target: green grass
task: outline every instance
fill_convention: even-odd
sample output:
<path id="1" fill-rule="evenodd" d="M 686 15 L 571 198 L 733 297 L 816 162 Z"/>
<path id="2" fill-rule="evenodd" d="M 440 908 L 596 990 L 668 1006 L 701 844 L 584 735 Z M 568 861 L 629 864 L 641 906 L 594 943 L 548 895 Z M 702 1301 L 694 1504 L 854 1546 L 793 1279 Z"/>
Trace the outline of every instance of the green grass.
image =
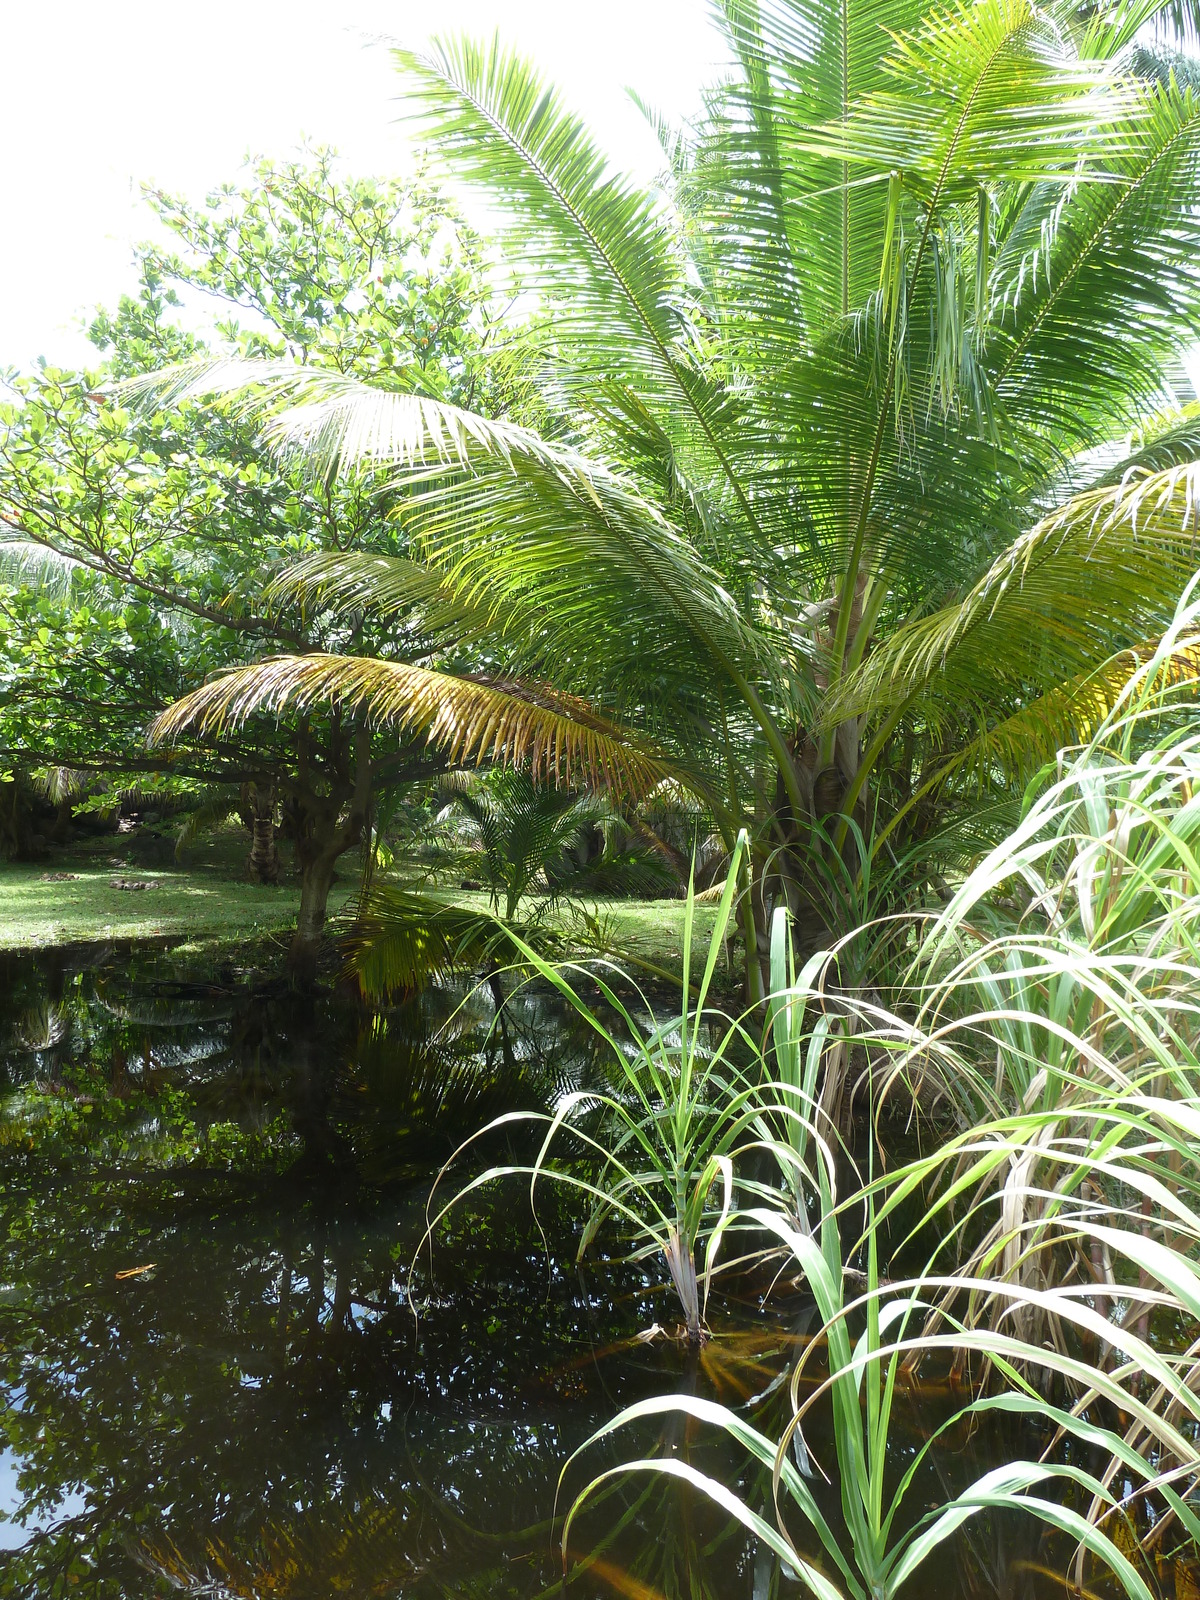
<path id="1" fill-rule="evenodd" d="M 631 977 L 653 984 L 655 975 L 639 966 L 639 962 L 675 977 L 681 976 L 683 935 L 686 902 L 681 898 L 657 900 L 583 899 L 578 908 L 599 924 L 611 960 L 619 965 L 626 956 Z M 400 882 L 425 889 L 446 904 L 482 911 L 494 909 L 487 891 L 464 890 L 447 882 L 430 882 L 418 871 L 407 872 L 403 862 L 397 862 L 392 870 Z M 693 983 L 699 979 L 717 913 L 716 904 L 696 905 L 693 923 Z M 734 950 L 730 968 L 728 950 L 716 973 L 715 986 L 721 992 L 741 982 L 741 954 Z M 546 925 L 570 935 L 581 928 L 580 919 L 565 902 L 548 914 Z M 522 900 L 517 915 L 526 921 L 537 917 L 545 904 L 534 894 Z M 595 956 L 595 946 L 582 933 L 577 947 L 581 957 Z"/>
<path id="2" fill-rule="evenodd" d="M 284 881 L 275 888 L 254 884 L 244 878 L 245 843 L 238 837 L 219 835 L 192 850 L 187 864 L 140 866 L 137 847 L 113 835 L 34 863 L 0 862 L 0 949 L 31 949 L 78 942 L 159 938 L 233 942 L 288 931 L 294 925 L 299 899 L 299 888 L 284 863 Z M 653 981 L 638 962 L 678 975 L 682 968 L 683 900 L 641 901 L 616 900 L 587 903 L 588 914 L 596 914 L 617 960 L 627 954 L 632 975 Z M 354 853 L 346 855 L 328 907 L 331 918 L 345 905 L 357 888 L 359 859 Z M 698 951 L 706 947 L 717 907 L 697 906 L 693 942 Z M 437 892 L 448 901 L 484 910 L 489 904 L 487 894 L 446 887 Z M 574 922 L 564 909 L 553 915 L 551 921 L 569 933 Z M 121 890 L 114 885 L 122 879 L 148 883 L 145 890 Z M 717 984 L 730 976 L 722 962 Z M 521 911 L 527 915 L 537 904 L 531 901 Z"/>
<path id="3" fill-rule="evenodd" d="M 618 900 L 600 903 L 597 908 L 602 922 L 607 924 L 615 949 L 675 973 L 681 973 L 685 902 L 680 899 L 653 901 Z M 697 981 L 702 972 L 717 910 L 715 905 L 696 906 L 693 925 L 693 981 Z M 728 978 L 728 953 L 718 968 L 718 979 Z M 733 955 L 735 976 L 740 975 L 740 959 L 736 951 Z"/>
<path id="4" fill-rule="evenodd" d="M 299 886 L 290 879 L 273 888 L 246 881 L 240 861 L 218 846 L 196 852 L 196 859 L 186 866 L 142 866 L 115 853 L 121 842 L 108 838 L 99 850 L 56 854 L 38 863 L 0 863 L 0 948 L 27 949 L 77 942 L 173 937 L 232 940 L 284 930 L 293 925 L 299 901 Z M 331 894 L 330 911 L 340 908 L 355 886 L 356 873 L 347 873 Z M 144 890 L 121 890 L 114 885 L 121 879 L 149 884 Z M 51 875 L 69 872 L 76 876 L 57 880 Z"/>

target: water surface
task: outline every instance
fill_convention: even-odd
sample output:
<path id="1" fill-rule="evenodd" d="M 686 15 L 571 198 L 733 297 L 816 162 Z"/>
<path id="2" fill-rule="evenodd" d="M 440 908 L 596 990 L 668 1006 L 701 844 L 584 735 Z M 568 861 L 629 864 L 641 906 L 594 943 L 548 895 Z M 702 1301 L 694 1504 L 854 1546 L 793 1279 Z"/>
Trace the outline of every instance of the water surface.
<path id="1" fill-rule="evenodd" d="M 497 1011 L 495 994 L 434 994 L 377 1018 L 332 995 L 311 1004 L 226 966 L 199 970 L 167 951 L 91 950 L 0 958 L 0 1489 L 0 1595 L 37 1597 L 404 1597 L 531 1597 L 564 1593 L 555 1504 L 562 1465 L 622 1404 L 682 1388 L 740 1406 L 770 1434 L 787 1415 L 784 1379 L 814 1317 L 802 1294 L 776 1296 L 765 1311 L 755 1284 L 745 1281 L 711 1307 L 715 1338 L 698 1359 L 649 1330 L 675 1321 L 655 1264 L 574 1265 L 582 1208 L 547 1188 L 534 1219 L 520 1181 L 472 1195 L 422 1251 L 432 1179 L 459 1142 L 500 1112 L 542 1108 L 603 1072 L 594 1038 L 546 995 L 522 994 Z M 580 1523 L 569 1554 L 567 1596 L 763 1600 L 801 1592 L 786 1572 L 692 1491 L 642 1476 L 610 1484 Z M 1061 1594 L 1037 1577 L 1038 1534 L 1024 1523 L 978 1523 L 912 1590 L 930 1596 Z M 568 1473 L 559 1512 L 594 1473 L 643 1453 L 680 1453 L 766 1509 L 770 1485 L 719 1443 L 673 1421 L 594 1451 Z M 957 1440 L 930 1463 L 915 1495 L 918 1510 L 978 1464 L 979 1440 Z M 895 1442 L 897 1474 L 954 1399 L 932 1389 L 909 1404 Z M 477 1152 L 477 1161 L 527 1156 L 530 1142 L 518 1124 Z M 832 1462 L 818 1419 L 808 1434 L 814 1458 Z M 817 1483 L 833 1515 L 837 1485 Z"/>

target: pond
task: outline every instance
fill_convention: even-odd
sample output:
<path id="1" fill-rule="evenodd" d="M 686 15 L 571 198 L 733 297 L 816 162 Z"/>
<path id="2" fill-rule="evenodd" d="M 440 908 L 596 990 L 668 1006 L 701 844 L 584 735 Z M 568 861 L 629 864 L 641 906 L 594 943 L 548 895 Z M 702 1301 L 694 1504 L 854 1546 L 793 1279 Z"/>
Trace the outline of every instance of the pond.
<path id="1" fill-rule="evenodd" d="M 431 1183 L 458 1143 L 501 1111 L 544 1107 L 597 1071 L 595 1039 L 545 994 L 463 996 L 441 992 L 373 1017 L 333 993 L 311 1002 L 222 964 L 202 968 L 171 951 L 89 948 L 0 958 L 0 1510 L 0 1595 L 37 1597 L 429 1597 L 627 1596 L 629 1600 L 763 1599 L 802 1592 L 787 1571 L 689 1487 L 645 1476 L 611 1479 L 573 1529 L 564 1590 L 560 1514 L 592 1475 L 642 1454 L 676 1452 L 765 1508 L 771 1489 L 730 1447 L 674 1420 L 593 1450 L 558 1479 L 569 1457 L 625 1403 L 682 1388 L 739 1406 L 770 1434 L 788 1417 L 785 1379 L 814 1319 L 801 1285 L 762 1304 L 761 1285 L 739 1280 L 709 1308 L 715 1336 L 698 1356 L 652 1330 L 673 1321 L 654 1263 L 574 1262 L 583 1209 L 561 1191 L 540 1193 L 536 1221 L 521 1179 L 472 1193 L 422 1251 Z M 1033 1524 L 999 1518 L 975 1522 L 912 1589 L 928 1596 L 1059 1594 Z M 910 1395 L 896 1439 L 897 1474 L 956 1400 L 933 1384 Z M 984 1441 L 954 1437 L 929 1460 L 919 1511 L 980 1460 Z M 528 1142 L 519 1124 L 492 1139 L 488 1159 Z M 807 1434 L 813 1460 L 825 1458 L 819 1421 Z M 838 1487 L 813 1479 L 832 1510 Z"/>

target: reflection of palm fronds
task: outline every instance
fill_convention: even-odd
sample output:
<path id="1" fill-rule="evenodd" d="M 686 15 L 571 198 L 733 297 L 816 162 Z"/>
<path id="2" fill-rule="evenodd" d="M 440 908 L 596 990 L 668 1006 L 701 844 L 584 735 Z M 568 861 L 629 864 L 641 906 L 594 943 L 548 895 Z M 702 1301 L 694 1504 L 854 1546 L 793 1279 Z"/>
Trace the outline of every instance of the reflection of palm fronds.
<path id="1" fill-rule="evenodd" d="M 314 1505 L 287 1523 L 272 1520 L 255 1535 L 227 1535 L 218 1530 L 181 1539 L 168 1534 L 144 1540 L 135 1556 L 144 1568 L 192 1600 L 308 1600 L 312 1596 L 350 1594 L 361 1600 L 388 1600 L 411 1591 L 443 1596 L 448 1600 L 486 1600 L 508 1591 L 505 1582 L 514 1543 L 545 1551 L 547 1527 L 540 1525 L 514 1536 L 501 1555 L 495 1538 L 479 1533 L 439 1495 L 424 1487 L 398 1489 L 392 1484 L 387 1495 L 369 1491 L 347 1505 Z"/>
<path id="2" fill-rule="evenodd" d="M 64 1008 L 51 1002 L 47 1001 L 25 1013 L 18 1026 L 18 1037 L 26 1050 L 36 1052 L 52 1049 L 63 1042 L 70 1030 L 70 1018 Z"/>
<path id="3" fill-rule="evenodd" d="M 374 1496 L 342 1512 L 340 1526 L 328 1512 L 311 1511 L 291 1525 L 269 1524 L 254 1538 L 233 1544 L 218 1532 L 182 1545 L 169 1536 L 146 1541 L 138 1554 L 142 1565 L 194 1600 L 288 1600 L 316 1593 L 346 1592 L 347 1580 L 353 1580 L 353 1593 L 366 1597 L 392 1595 L 423 1567 L 420 1553 L 412 1548 L 406 1506 Z"/>
<path id="4" fill-rule="evenodd" d="M 690 894 L 684 915 L 682 1009 L 669 1022 L 640 1025 L 600 973 L 595 979 L 610 1009 L 615 1033 L 580 997 L 566 975 L 526 944 L 520 948 L 526 964 L 551 986 L 597 1036 L 610 1084 L 606 1090 L 591 1087 L 560 1097 L 553 1115 L 514 1118 L 542 1131 L 543 1143 L 534 1163 L 493 1167 L 430 1212 L 429 1240 L 462 1197 L 479 1185 L 520 1174 L 536 1185 L 554 1183 L 585 1197 L 593 1209 L 578 1247 L 581 1259 L 606 1224 L 627 1236 L 631 1261 L 660 1256 L 678 1296 L 688 1341 L 698 1348 L 706 1339 L 703 1316 L 716 1258 L 731 1215 L 735 1161 L 754 1139 L 755 1091 L 733 1060 L 743 1038 L 741 1025 L 705 1008 L 732 909 L 736 876 L 749 845 L 743 832 L 731 860 L 731 876 L 717 914 L 693 1009 L 691 961 L 694 899 Z M 572 1163 L 558 1166 L 558 1146 L 570 1139 Z M 722 1037 L 710 1044 L 708 1022 L 716 1022 Z M 594 1174 L 578 1164 L 578 1156 L 599 1168 Z"/>
<path id="5" fill-rule="evenodd" d="M 449 1152 L 484 1123 L 516 1109 L 543 1109 L 554 1100 L 558 1086 L 542 1054 L 513 1051 L 499 1025 L 481 1048 L 465 1048 L 437 1038 L 414 1043 L 387 1020 L 375 1026 L 357 1050 L 358 1066 L 370 1083 L 382 1144 L 391 1155 L 398 1137 L 416 1141 L 421 1158 L 427 1158 L 433 1143 Z"/>

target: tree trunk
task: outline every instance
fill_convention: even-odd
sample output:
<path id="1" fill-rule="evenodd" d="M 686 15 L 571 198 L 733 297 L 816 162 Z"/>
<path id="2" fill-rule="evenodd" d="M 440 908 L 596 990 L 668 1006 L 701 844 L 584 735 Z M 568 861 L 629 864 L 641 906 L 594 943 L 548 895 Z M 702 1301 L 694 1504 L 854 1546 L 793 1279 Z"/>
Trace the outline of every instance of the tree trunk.
<path id="1" fill-rule="evenodd" d="M 336 863 L 342 854 L 360 842 L 369 816 L 371 795 L 370 734 L 365 728 L 354 733 L 351 751 L 343 769 L 344 781 L 335 784 L 331 793 L 321 796 L 310 793 L 296 797 L 295 857 L 301 874 L 301 905 L 288 959 L 293 976 L 304 985 L 314 981 L 326 916 L 328 895 L 334 880 Z M 305 743 L 301 742 L 302 772 L 307 765 Z M 339 730 L 335 728 L 333 742 L 336 748 Z"/>
<path id="2" fill-rule="evenodd" d="M 0 783 L 0 858 L 30 860 L 36 857 L 40 840 L 32 831 L 32 809 L 27 788 L 20 772 L 6 783 Z"/>
<path id="3" fill-rule="evenodd" d="M 272 885 L 278 883 L 280 870 L 276 837 L 275 813 L 276 809 L 276 789 L 273 783 L 261 780 L 255 780 L 243 785 L 242 796 L 249 819 L 252 840 L 247 865 L 250 878 L 255 882 Z"/>
<path id="4" fill-rule="evenodd" d="M 56 844 L 64 843 L 68 835 L 73 817 L 73 802 L 71 798 L 65 797 L 57 803 L 54 821 L 50 833 L 50 840 Z"/>
<path id="5" fill-rule="evenodd" d="M 301 871 L 301 897 L 296 929 L 289 952 L 289 966 L 296 977 L 306 984 L 314 979 L 326 917 L 328 896 L 335 878 L 336 862 L 343 850 L 332 846 L 303 861 Z"/>

